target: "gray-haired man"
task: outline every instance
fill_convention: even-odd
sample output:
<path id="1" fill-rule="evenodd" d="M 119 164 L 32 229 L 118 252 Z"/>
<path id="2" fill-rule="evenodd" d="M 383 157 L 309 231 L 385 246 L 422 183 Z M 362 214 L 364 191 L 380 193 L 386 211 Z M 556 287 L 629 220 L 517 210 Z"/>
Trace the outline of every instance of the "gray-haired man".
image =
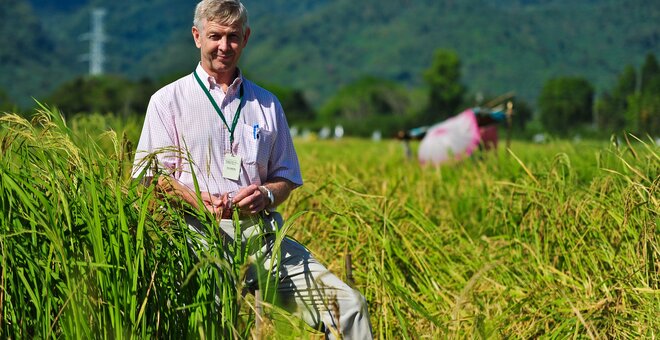
<path id="1" fill-rule="evenodd" d="M 243 235 L 265 219 L 266 225 L 276 225 L 281 218 L 274 208 L 286 200 L 291 191 L 303 183 L 299 164 L 282 107 L 275 96 L 245 78 L 237 66 L 242 52 L 247 44 L 251 32 L 245 7 L 237 0 L 203 0 L 196 7 L 192 34 L 196 45 L 200 50 L 201 60 L 194 72 L 162 88 L 153 95 L 150 101 L 135 159 L 134 176 L 139 176 L 144 167 L 144 158 L 150 153 L 165 150 L 157 155 L 160 167 L 169 170 L 170 176 L 159 176 L 158 185 L 169 194 L 178 196 L 194 207 L 206 209 L 220 219 L 220 228 L 229 236 L 234 235 L 232 220 L 223 215 L 229 204 L 239 208 Z M 365 299 L 361 294 L 343 282 L 315 259 L 305 247 L 288 238 L 282 242 L 280 253 L 278 300 L 284 308 L 299 316 L 312 327 L 324 329 L 329 338 L 334 338 L 333 329 L 347 339 L 371 339 L 372 333 Z M 201 200 L 198 200 L 194 188 L 193 172 L 201 189 Z M 190 227 L 200 231 L 199 222 L 188 217 Z M 336 308 L 331 308 L 331 301 L 337 301 Z"/>

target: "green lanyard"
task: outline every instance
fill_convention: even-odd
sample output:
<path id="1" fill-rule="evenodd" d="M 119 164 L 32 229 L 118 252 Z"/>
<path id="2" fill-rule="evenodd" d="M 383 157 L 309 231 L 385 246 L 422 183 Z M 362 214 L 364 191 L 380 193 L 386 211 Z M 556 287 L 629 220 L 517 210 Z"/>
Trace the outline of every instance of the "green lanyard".
<path id="1" fill-rule="evenodd" d="M 195 69 L 194 74 L 196 79 L 200 86 L 203 90 L 212 104 L 214 108 L 220 117 L 227 128 L 230 134 L 230 150 L 234 149 L 233 148 L 234 136 L 234 132 L 238 121 L 243 103 L 244 95 L 243 89 L 243 85 L 241 82 L 240 91 L 240 99 L 239 106 L 234 117 L 231 128 L 228 124 L 221 110 L 207 88 L 199 77 Z"/>

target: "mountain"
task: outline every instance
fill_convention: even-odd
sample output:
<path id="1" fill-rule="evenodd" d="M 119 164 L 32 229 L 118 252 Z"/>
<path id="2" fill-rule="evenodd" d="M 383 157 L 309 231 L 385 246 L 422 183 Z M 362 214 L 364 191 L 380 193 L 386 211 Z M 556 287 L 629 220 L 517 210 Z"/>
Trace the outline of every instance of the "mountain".
<path id="1" fill-rule="evenodd" d="M 55 41 L 51 39 L 42 25 L 38 17 L 33 11 L 29 3 L 18 1 L 2 1 L 0 7 L 0 91 L 4 90 L 13 100 L 22 96 L 23 101 L 30 100 L 32 94 L 44 94 L 43 89 L 51 89 L 58 85 L 58 80 L 62 74 L 58 72 L 64 61 L 62 54 L 58 53 Z M 28 91 L 23 93 L 19 92 L 24 89 Z"/>
<path id="2" fill-rule="evenodd" d="M 647 52 L 660 53 L 660 2 L 638 1 L 449 1 L 364 0 L 357 1 L 338 1 L 299 19 L 282 23 L 282 33 L 268 35 L 248 52 L 246 62 L 255 73 L 274 79 L 290 79 L 294 86 L 308 89 L 311 98 L 323 97 L 338 84 L 344 84 L 365 73 L 384 77 L 419 86 L 421 71 L 429 66 L 436 48 L 455 49 L 461 57 L 465 84 L 472 90 L 494 94 L 512 90 L 528 99 L 533 99 L 547 78 L 563 75 L 581 75 L 602 86 L 608 86 L 625 64 L 639 64 Z M 290 76 L 304 73 L 304 77 Z"/>
<path id="3" fill-rule="evenodd" d="M 464 84 L 472 91 L 493 95 L 513 90 L 527 101 L 534 101 L 543 83 L 549 78 L 559 76 L 583 76 L 593 83 L 600 92 L 609 89 L 625 65 L 639 65 L 647 53 L 660 54 L 660 2 L 648 0 L 416 0 L 326 0 L 274 1 L 243 0 L 249 10 L 252 35 L 243 60 L 243 70 L 256 81 L 302 89 L 309 100 L 317 106 L 323 103 L 339 88 L 365 75 L 387 78 L 413 88 L 422 86 L 421 72 L 430 65 L 434 51 L 438 48 L 455 49 L 461 58 Z M 146 77 L 158 79 L 171 78 L 191 71 L 198 57 L 190 33 L 194 0 L 119 1 L 99 0 L 0 0 L 0 42 L 5 42 L 0 53 L 0 89 L 5 89 L 18 103 L 29 104 L 31 96 L 43 96 L 63 81 L 87 72 L 87 65 L 79 58 L 90 49 L 81 36 L 90 30 L 90 12 L 93 7 L 105 7 L 106 71 L 135 79 Z"/>

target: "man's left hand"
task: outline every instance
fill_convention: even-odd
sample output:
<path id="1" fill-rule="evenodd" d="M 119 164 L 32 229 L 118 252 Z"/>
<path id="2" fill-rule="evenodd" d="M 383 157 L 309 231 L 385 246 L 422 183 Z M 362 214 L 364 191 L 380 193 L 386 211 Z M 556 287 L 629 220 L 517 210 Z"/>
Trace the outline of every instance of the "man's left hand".
<path id="1" fill-rule="evenodd" d="M 269 198 L 261 191 L 257 185 L 253 184 L 241 189 L 232 199 L 234 206 L 238 207 L 241 216 L 249 216 L 257 214 L 267 208 L 270 203 Z"/>

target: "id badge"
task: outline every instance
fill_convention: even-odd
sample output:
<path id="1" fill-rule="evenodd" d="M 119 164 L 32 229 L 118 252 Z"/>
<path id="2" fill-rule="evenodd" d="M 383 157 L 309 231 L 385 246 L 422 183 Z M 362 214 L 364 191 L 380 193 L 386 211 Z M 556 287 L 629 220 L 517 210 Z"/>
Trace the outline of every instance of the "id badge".
<path id="1" fill-rule="evenodd" d="M 224 178 L 230 179 L 235 181 L 239 179 L 241 164 L 241 156 L 235 156 L 230 154 L 226 154 L 225 157 L 222 173 Z"/>

